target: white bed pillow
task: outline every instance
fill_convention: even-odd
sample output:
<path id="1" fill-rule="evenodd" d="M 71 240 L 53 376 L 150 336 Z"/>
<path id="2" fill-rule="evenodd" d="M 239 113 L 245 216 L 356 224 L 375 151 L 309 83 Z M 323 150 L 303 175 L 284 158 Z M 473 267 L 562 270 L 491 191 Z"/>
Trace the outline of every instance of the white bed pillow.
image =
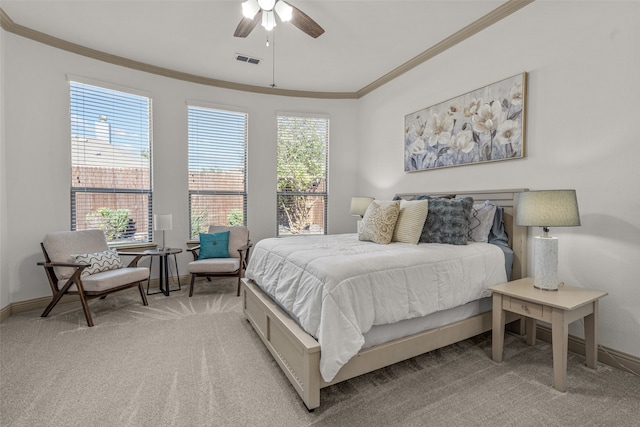
<path id="1" fill-rule="evenodd" d="M 475 242 L 488 242 L 489 233 L 493 224 L 497 206 L 491 201 L 488 200 L 481 204 L 474 204 L 472 208 L 469 220 L 469 226 L 468 241 Z"/>
<path id="2" fill-rule="evenodd" d="M 401 200 L 399 214 L 392 238 L 392 241 L 414 244 L 418 244 L 428 213 L 428 200 L 415 200 L 413 201 Z"/>
<path id="3" fill-rule="evenodd" d="M 364 241 L 370 241 L 381 244 L 389 244 L 392 240 L 393 235 L 400 209 L 400 201 L 384 202 L 374 200 L 367 209 L 362 220 L 362 224 L 361 229 L 358 234 L 359 240 Z"/>

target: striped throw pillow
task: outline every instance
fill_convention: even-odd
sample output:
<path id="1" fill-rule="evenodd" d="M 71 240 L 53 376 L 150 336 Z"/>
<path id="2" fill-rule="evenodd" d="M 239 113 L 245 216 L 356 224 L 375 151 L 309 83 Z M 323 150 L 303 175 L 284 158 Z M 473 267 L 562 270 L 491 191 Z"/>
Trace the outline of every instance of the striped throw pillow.
<path id="1" fill-rule="evenodd" d="M 392 241 L 397 242 L 409 243 L 414 245 L 418 243 L 428 214 L 428 200 L 417 200 L 413 201 L 401 200 L 400 210 L 393 236 Z"/>

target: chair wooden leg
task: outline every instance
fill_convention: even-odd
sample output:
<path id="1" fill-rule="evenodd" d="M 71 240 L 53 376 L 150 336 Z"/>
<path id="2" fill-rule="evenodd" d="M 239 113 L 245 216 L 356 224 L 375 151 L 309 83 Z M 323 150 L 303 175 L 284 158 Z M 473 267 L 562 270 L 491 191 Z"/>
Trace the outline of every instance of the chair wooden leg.
<path id="1" fill-rule="evenodd" d="M 240 294 L 241 282 L 241 277 L 238 277 L 237 291 L 237 295 L 239 298 Z"/>
<path id="2" fill-rule="evenodd" d="M 191 276 L 190 289 L 189 293 L 189 297 L 192 297 L 194 286 L 195 276 L 193 273 Z"/>
<path id="3" fill-rule="evenodd" d="M 63 292 L 58 292 L 54 294 L 54 295 L 51 302 L 49 304 L 45 309 L 41 315 L 41 317 L 47 317 L 50 312 L 53 308 L 59 301 L 63 295 Z"/>
<path id="4" fill-rule="evenodd" d="M 141 297 L 144 306 L 148 306 L 148 302 L 145 294 L 144 289 L 142 285 L 142 282 L 138 282 L 138 287 Z"/>
<path id="5" fill-rule="evenodd" d="M 93 327 L 94 326 L 88 304 L 85 296 L 82 290 L 79 290 L 78 294 L 80 299 L 87 322 L 87 323 L 89 327 Z"/>
<path id="6" fill-rule="evenodd" d="M 78 274 L 79 273 L 75 273 L 60 290 L 56 292 L 54 291 L 52 300 L 49 304 L 45 309 L 41 315 L 41 317 L 46 317 L 49 313 L 71 286 L 75 281 L 75 279 Z M 52 290 L 54 290 L 54 286 L 52 284 Z"/>

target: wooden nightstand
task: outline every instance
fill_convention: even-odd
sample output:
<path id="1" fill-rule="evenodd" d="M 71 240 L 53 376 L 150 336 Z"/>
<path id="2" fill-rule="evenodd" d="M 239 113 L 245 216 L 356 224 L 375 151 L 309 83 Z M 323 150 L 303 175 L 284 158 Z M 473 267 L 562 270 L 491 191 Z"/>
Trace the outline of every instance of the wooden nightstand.
<path id="1" fill-rule="evenodd" d="M 554 373 L 554 387 L 561 392 L 566 391 L 566 379 L 568 336 L 568 324 L 584 317 L 586 356 L 586 366 L 596 369 L 597 360 L 597 324 L 598 300 L 608 294 L 604 292 L 596 291 L 565 285 L 561 286 L 557 291 L 540 290 L 534 287 L 532 278 L 525 278 L 506 283 L 489 287 L 493 294 L 492 343 L 492 357 L 495 362 L 502 362 L 503 356 L 505 321 L 505 312 L 512 312 L 526 317 L 527 344 L 531 345 L 535 344 L 536 326 L 536 319 L 551 323 L 552 329 L 553 365 Z"/>

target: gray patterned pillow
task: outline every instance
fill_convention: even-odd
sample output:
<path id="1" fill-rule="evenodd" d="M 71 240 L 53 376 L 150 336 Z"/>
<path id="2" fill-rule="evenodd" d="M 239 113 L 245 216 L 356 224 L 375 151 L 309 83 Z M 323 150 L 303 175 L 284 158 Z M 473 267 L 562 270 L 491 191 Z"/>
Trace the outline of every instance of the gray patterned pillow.
<path id="1" fill-rule="evenodd" d="M 393 234 L 400 210 L 400 201 L 388 202 L 382 202 L 374 200 L 367 209 L 362 220 L 362 227 L 359 233 L 359 240 L 366 241 L 372 241 L 381 244 L 388 244 L 392 241 Z"/>
<path id="2" fill-rule="evenodd" d="M 85 276 L 101 272 L 122 268 L 123 264 L 118 254 L 116 249 L 112 249 L 94 253 L 72 255 L 75 259 L 76 263 L 89 264 L 91 265 L 82 271 L 81 276 Z"/>
<path id="3" fill-rule="evenodd" d="M 467 245 L 470 215 L 473 204 L 473 198 L 471 197 L 448 199 L 431 197 L 427 196 L 423 198 L 429 199 L 428 206 L 428 215 L 420 238 L 420 242 L 429 243 L 441 243 L 457 245 Z"/>
<path id="4" fill-rule="evenodd" d="M 469 227 L 468 241 L 477 242 L 488 242 L 489 233 L 493 224 L 497 206 L 491 201 L 488 200 L 483 203 L 473 205 L 470 216 Z"/>

